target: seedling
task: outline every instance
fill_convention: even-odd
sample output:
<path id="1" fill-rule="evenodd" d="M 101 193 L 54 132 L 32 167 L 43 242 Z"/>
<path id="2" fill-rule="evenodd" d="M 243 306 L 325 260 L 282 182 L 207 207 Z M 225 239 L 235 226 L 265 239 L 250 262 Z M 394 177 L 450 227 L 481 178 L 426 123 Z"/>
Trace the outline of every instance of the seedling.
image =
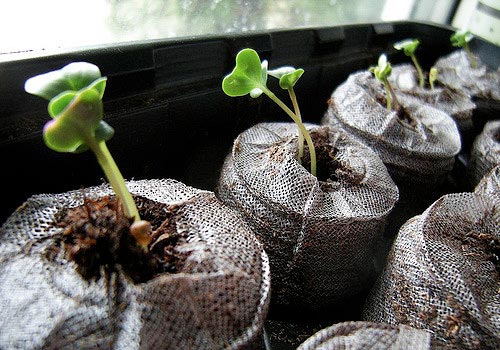
<path id="1" fill-rule="evenodd" d="M 295 69 L 294 67 L 286 66 L 268 71 L 268 75 L 272 76 L 279 79 L 279 86 L 283 89 L 288 91 L 291 100 L 293 105 L 295 114 L 300 121 L 302 121 L 301 113 L 296 96 L 295 92 L 293 88 L 295 84 L 305 71 L 302 69 Z M 302 132 L 299 127 L 298 144 L 298 160 L 300 164 L 303 156 L 304 144 L 304 136 Z"/>
<path id="2" fill-rule="evenodd" d="M 399 109 L 399 104 L 396 96 L 393 89 L 388 80 L 388 78 L 392 72 L 392 68 L 391 64 L 387 60 L 386 54 L 379 55 L 379 57 L 377 66 L 370 67 L 369 70 L 371 72 L 375 75 L 376 79 L 383 83 L 386 93 L 387 110 L 391 111 L 394 102 L 394 109 L 397 110 Z"/>
<path id="3" fill-rule="evenodd" d="M 438 75 L 438 71 L 437 68 L 433 67 L 432 66 L 429 72 L 429 82 L 431 90 L 434 90 L 434 84 L 437 79 Z"/>
<path id="4" fill-rule="evenodd" d="M 468 31 L 461 29 L 453 33 L 450 38 L 451 44 L 455 47 L 460 47 L 465 50 L 467 54 L 469 59 L 469 63 L 472 68 L 477 68 L 477 60 L 472 52 L 468 43 L 473 39 L 473 35 Z"/>
<path id="5" fill-rule="evenodd" d="M 314 145 L 310 136 L 301 119 L 300 112 L 293 87 L 304 71 L 301 69 L 296 69 L 292 67 L 285 67 L 267 72 L 268 64 L 266 60 L 262 62 L 257 52 L 249 47 L 240 51 L 236 57 L 236 65 L 232 72 L 223 79 L 222 86 L 224 93 L 231 97 L 243 96 L 249 93 L 252 98 L 256 98 L 264 93 L 290 116 L 297 125 L 299 130 L 299 163 L 303 154 L 303 143 L 301 135 L 305 138 L 310 153 L 311 167 L 310 171 L 312 175 L 316 176 L 316 155 Z M 295 110 L 295 113 L 271 91 L 267 86 L 267 80 L 268 74 L 273 76 L 279 79 L 279 84 L 282 89 L 288 90 Z"/>
<path id="6" fill-rule="evenodd" d="M 121 202 L 126 216 L 134 219 L 130 232 L 135 236 L 139 244 L 145 248 L 149 242 L 147 232 L 150 228 L 149 223 L 141 220 L 137 208 L 120 172 L 106 145 L 106 141 L 114 135 L 114 129 L 103 120 L 103 104 L 102 99 L 108 78 L 102 76 L 98 67 L 90 63 L 84 62 L 75 62 L 67 65 L 60 69 L 32 77 L 25 82 L 25 91 L 48 100 L 48 112 L 52 120 L 46 123 L 43 130 L 43 137 L 46 145 L 53 150 L 60 152 L 79 153 L 89 149 L 94 153 L 112 188 Z"/>
<path id="7" fill-rule="evenodd" d="M 424 87 L 425 80 L 423 72 L 421 67 L 415 55 L 415 52 L 420 43 L 418 39 L 405 39 L 407 40 L 399 41 L 392 46 L 397 50 L 402 50 L 406 56 L 410 57 L 415 66 L 418 74 L 419 79 L 419 83 L 420 89 Z"/>

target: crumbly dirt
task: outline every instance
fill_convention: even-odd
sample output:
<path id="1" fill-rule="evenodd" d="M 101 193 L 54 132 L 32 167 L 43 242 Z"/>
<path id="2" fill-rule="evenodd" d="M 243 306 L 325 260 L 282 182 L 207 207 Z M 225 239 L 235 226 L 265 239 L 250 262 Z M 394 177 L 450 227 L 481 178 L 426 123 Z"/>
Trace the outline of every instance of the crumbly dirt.
<path id="1" fill-rule="evenodd" d="M 397 116 L 401 122 L 405 123 L 411 127 L 415 128 L 417 124 L 416 123 L 414 119 L 411 115 L 403 106 L 399 105 L 394 109 L 397 115 Z M 387 101 L 384 95 L 378 95 L 377 94 L 376 99 L 383 107 L 387 106 Z"/>
<path id="2" fill-rule="evenodd" d="M 493 138 L 496 142 L 500 143 L 500 128 L 497 128 L 497 129 L 493 131 Z"/>
<path id="3" fill-rule="evenodd" d="M 142 219 L 150 222 L 153 228 L 151 233 L 152 239 L 147 250 L 141 247 L 130 233 L 130 226 L 133 220 L 125 216 L 119 201 L 115 197 L 108 196 L 93 200 L 86 197 L 82 206 L 66 209 L 61 215 L 56 225 L 64 229 L 62 237 L 56 241 L 49 251 L 51 255 L 63 250 L 67 259 L 75 261 L 77 265 L 77 270 L 86 280 L 99 279 L 104 274 L 113 273 L 119 264 L 127 276 L 136 283 L 145 282 L 162 273 L 175 273 L 185 257 L 176 253 L 176 245 L 185 241 L 185 235 L 177 232 L 175 220 L 171 220 L 176 208 L 138 196 L 134 198 Z"/>
<path id="4" fill-rule="evenodd" d="M 341 178 L 350 182 L 350 183 L 357 184 L 362 180 L 362 175 L 355 173 L 346 161 L 339 160 L 338 155 L 339 150 L 331 144 L 327 128 L 320 128 L 309 133 L 315 147 L 317 168 L 317 177 L 321 184 L 328 187 L 328 184 L 334 182 L 338 182 Z M 304 153 L 302 159 L 302 164 L 306 169 L 310 169 L 310 159 L 309 148 L 306 142 L 304 144 Z"/>
<path id="5" fill-rule="evenodd" d="M 396 101 L 393 101 L 393 107 L 400 121 L 412 128 L 416 128 L 416 122 L 409 112 L 405 108 L 399 104 L 395 107 Z M 387 100 L 385 92 L 383 92 L 383 88 L 381 89 L 374 89 L 367 85 L 361 84 L 364 88 L 372 97 L 378 103 L 386 109 L 387 104 Z"/>
<path id="6" fill-rule="evenodd" d="M 490 261 L 495 267 L 495 269 L 500 277 L 500 239 L 490 234 L 486 233 L 482 233 L 475 231 L 469 231 L 462 240 L 462 248 L 466 254 L 473 255 L 480 257 L 485 260 Z"/>

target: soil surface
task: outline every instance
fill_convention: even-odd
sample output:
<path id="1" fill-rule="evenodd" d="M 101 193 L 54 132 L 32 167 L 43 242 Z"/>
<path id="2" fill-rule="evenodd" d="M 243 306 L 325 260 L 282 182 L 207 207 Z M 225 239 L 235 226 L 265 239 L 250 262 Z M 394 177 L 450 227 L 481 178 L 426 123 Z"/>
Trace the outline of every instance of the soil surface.
<path id="1" fill-rule="evenodd" d="M 500 278 L 500 239 L 488 233 L 482 233 L 475 231 L 470 231 L 462 240 L 462 249 L 470 254 L 474 254 L 476 256 L 481 257 L 485 260 L 489 261 L 494 264 L 495 269 L 498 274 L 498 278 Z"/>
<path id="2" fill-rule="evenodd" d="M 412 128 L 415 128 L 417 124 L 412 116 L 400 103 L 396 103 L 396 101 L 393 101 L 393 109 L 396 113 L 399 120 L 404 124 Z M 364 84 L 361 85 L 370 96 L 378 103 L 383 107 L 387 109 L 387 98 L 384 90 L 382 84 L 380 89 L 375 89 L 371 86 Z"/>
<path id="3" fill-rule="evenodd" d="M 177 209 L 139 196 L 134 197 L 137 206 L 142 219 L 150 222 L 153 228 L 151 233 L 152 239 L 147 250 L 137 244 L 136 240 L 130 233 L 130 226 L 133 220 L 125 216 L 119 201 L 115 197 L 107 196 L 94 200 L 85 197 L 83 206 L 67 209 L 58 218 L 57 226 L 64 228 L 62 237 L 54 243 L 54 247 L 49 251 L 63 251 L 67 259 L 75 261 L 78 266 L 77 271 L 87 280 L 101 278 L 103 273 L 108 274 L 114 272 L 119 264 L 125 273 L 135 283 L 145 282 L 162 273 L 175 273 L 185 257 L 177 253 L 175 247 L 181 242 L 185 241 L 185 235 L 177 232 L 175 220 L 171 220 Z"/>
<path id="4" fill-rule="evenodd" d="M 344 161 L 339 160 L 338 154 L 339 150 L 332 145 L 329 138 L 328 128 L 320 128 L 309 133 L 315 147 L 317 168 L 317 177 L 320 182 L 325 183 L 338 182 L 341 178 L 350 182 L 350 183 L 357 184 L 362 181 L 362 175 L 360 178 L 360 174 L 356 174 L 348 164 Z M 302 164 L 306 169 L 310 169 L 310 158 L 309 149 L 306 142 L 304 145 L 304 153 L 302 159 Z"/>
<path id="5" fill-rule="evenodd" d="M 500 128 L 496 128 L 498 129 L 494 130 L 493 134 L 493 138 L 496 142 L 500 143 Z"/>

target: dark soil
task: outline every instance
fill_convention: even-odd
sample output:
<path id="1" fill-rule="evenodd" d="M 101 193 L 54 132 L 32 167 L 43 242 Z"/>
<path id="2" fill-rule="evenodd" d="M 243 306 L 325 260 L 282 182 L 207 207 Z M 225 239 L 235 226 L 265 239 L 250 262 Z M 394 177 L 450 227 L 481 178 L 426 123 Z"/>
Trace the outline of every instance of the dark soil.
<path id="1" fill-rule="evenodd" d="M 396 101 L 393 101 L 393 108 L 396 113 L 399 120 L 405 125 L 412 128 L 416 128 L 416 123 L 414 119 L 408 111 L 402 106 L 398 102 L 396 106 Z M 380 89 L 374 89 L 373 87 L 363 84 L 361 85 L 369 95 L 378 103 L 385 108 L 387 107 L 387 99 L 382 83 Z"/>
<path id="2" fill-rule="evenodd" d="M 403 123 L 413 128 L 417 127 L 416 126 L 416 123 L 414 119 L 411 115 L 403 106 L 399 105 L 394 109 L 396 113 L 399 120 Z M 385 107 L 387 106 L 387 101 L 385 96 L 383 95 L 377 94 L 376 99 L 379 104 Z"/>
<path id="3" fill-rule="evenodd" d="M 77 270 L 86 280 L 102 278 L 102 274 L 109 274 L 117 270 L 118 264 L 133 282 L 138 283 L 145 282 L 162 273 L 175 273 L 184 257 L 176 253 L 175 246 L 185 240 L 185 235 L 177 232 L 173 218 L 176 208 L 141 197 L 134 197 L 142 219 L 150 222 L 153 228 L 151 242 L 147 250 L 138 245 L 135 238 L 130 234 L 130 227 L 132 220 L 124 215 L 120 202 L 114 197 L 107 196 L 96 200 L 85 198 L 83 206 L 67 209 L 62 213 L 56 225 L 64 228 L 62 238 L 56 242 L 50 251 L 63 251 L 67 259 L 75 261 L 77 265 Z"/>
<path id="4" fill-rule="evenodd" d="M 462 243 L 463 249 L 470 251 L 477 256 L 482 256 L 484 260 L 487 260 L 493 263 L 495 269 L 500 277 L 500 239 L 490 234 L 477 232 L 478 231 L 471 231 L 462 239 Z M 478 249 L 473 250 L 474 246 Z"/>
<path id="5" fill-rule="evenodd" d="M 496 142 L 500 143 L 500 128 L 496 128 L 498 129 L 494 130 L 493 134 L 493 138 Z"/>
<path id="6" fill-rule="evenodd" d="M 315 147 L 317 168 L 317 178 L 325 186 L 332 182 L 337 182 L 341 179 L 347 180 L 349 183 L 358 184 L 362 179 L 362 175 L 361 177 L 352 170 L 347 162 L 339 160 L 338 156 L 338 149 L 332 146 L 327 128 L 320 128 L 310 132 L 311 138 Z M 310 159 L 309 148 L 305 142 L 304 153 L 302 163 L 306 169 L 310 169 Z"/>

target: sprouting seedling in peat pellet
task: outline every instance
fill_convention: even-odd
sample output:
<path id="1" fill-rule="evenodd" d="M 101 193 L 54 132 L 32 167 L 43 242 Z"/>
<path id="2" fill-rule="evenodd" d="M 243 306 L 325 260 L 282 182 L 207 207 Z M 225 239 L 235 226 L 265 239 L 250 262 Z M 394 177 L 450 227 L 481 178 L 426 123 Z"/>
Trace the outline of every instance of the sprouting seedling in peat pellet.
<path id="1" fill-rule="evenodd" d="M 252 98 L 257 98 L 263 93 L 266 95 L 288 114 L 298 127 L 299 133 L 299 163 L 303 154 L 303 137 L 308 146 L 310 157 L 310 171 L 313 176 L 316 176 L 316 155 L 314 145 L 310 135 L 302 122 L 299 108 L 293 87 L 304 71 L 301 69 L 296 69 L 292 67 L 284 67 L 274 70 L 268 72 L 268 64 L 265 59 L 262 63 L 257 51 L 247 48 L 240 51 L 236 57 L 236 65 L 232 72 L 223 79 L 222 86 L 224 93 L 231 97 L 243 96 L 249 93 Z M 267 86 L 267 79 L 268 75 L 278 78 L 280 87 L 288 91 L 294 107 L 295 113 L 273 93 Z"/>
<path id="2" fill-rule="evenodd" d="M 370 67 L 369 70 L 384 86 L 386 93 L 386 106 L 389 111 L 395 110 L 399 110 L 399 103 L 392 87 L 388 79 L 392 72 L 392 68 L 391 64 L 387 60 L 386 54 L 380 54 L 378 61 L 378 65 Z"/>
<path id="3" fill-rule="evenodd" d="M 475 56 L 470 49 L 469 42 L 473 39 L 473 35 L 468 31 L 463 29 L 459 29 L 450 36 L 450 40 L 451 44 L 455 47 L 459 47 L 463 48 L 466 52 L 468 57 L 470 66 L 475 69 L 477 68 L 477 61 Z"/>
<path id="4" fill-rule="evenodd" d="M 96 65 L 86 62 L 73 62 L 60 69 L 32 77 L 25 82 L 25 91 L 48 100 L 48 113 L 52 119 L 45 124 L 43 131 L 43 136 L 45 143 L 49 148 L 58 152 L 79 153 L 90 149 L 95 155 L 97 160 L 117 197 L 120 199 L 125 215 L 134 220 L 130 228 L 130 232 L 136 239 L 138 244 L 147 250 L 150 239 L 148 233 L 151 229 L 149 222 L 141 220 L 132 196 L 126 187 L 124 179 L 105 143 L 115 134 L 113 128 L 103 120 L 103 104 L 102 99 L 108 78 L 101 76 L 100 70 Z"/>
<path id="5" fill-rule="evenodd" d="M 405 39 L 394 44 L 393 47 L 397 50 L 402 50 L 406 56 L 410 57 L 417 71 L 419 79 L 419 84 L 420 88 L 424 88 L 425 80 L 424 75 L 421 66 L 416 57 L 415 52 L 420 43 L 419 39 Z"/>

